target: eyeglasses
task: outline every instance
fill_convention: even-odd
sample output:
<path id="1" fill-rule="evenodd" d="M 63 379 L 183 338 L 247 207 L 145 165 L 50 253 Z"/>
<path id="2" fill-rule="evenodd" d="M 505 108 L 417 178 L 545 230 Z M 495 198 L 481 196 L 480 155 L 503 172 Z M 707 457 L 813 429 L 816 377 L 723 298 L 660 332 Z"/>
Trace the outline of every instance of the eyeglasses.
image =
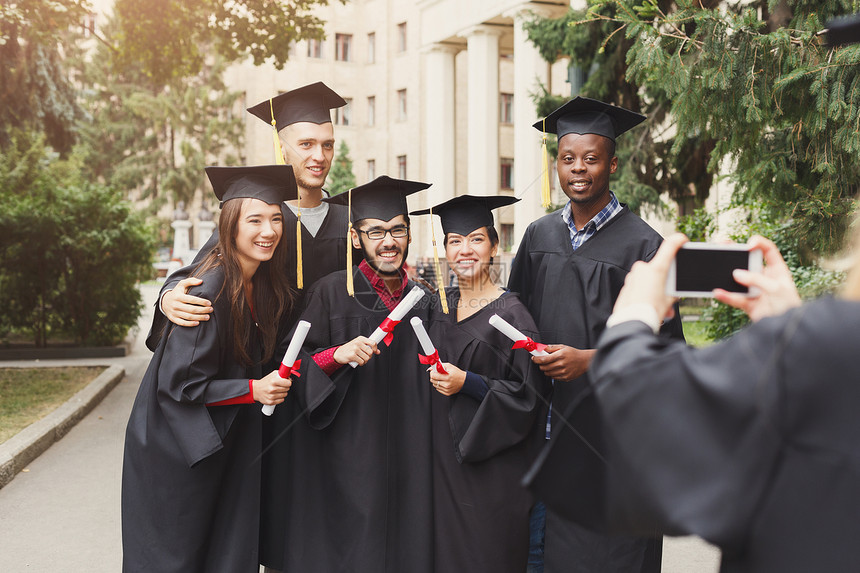
<path id="1" fill-rule="evenodd" d="M 359 229 L 357 229 L 358 232 L 363 233 L 371 240 L 383 240 L 387 234 L 390 234 L 392 238 L 404 238 L 408 236 L 409 228 L 404 226 L 399 226 L 391 229 L 381 229 L 375 228 L 367 231 Z"/>

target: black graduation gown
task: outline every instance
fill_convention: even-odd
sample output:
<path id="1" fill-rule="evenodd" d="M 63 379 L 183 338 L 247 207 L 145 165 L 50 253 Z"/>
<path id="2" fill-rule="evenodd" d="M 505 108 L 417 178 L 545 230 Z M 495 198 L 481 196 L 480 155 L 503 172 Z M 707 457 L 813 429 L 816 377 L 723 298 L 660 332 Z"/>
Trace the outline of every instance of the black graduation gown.
<path id="1" fill-rule="evenodd" d="M 283 569 L 288 572 L 425 573 L 433 572 L 433 489 L 430 402 L 432 387 L 427 380 L 426 367 L 418 362 L 419 347 L 408 321 L 413 315 L 429 320 L 429 295 L 396 326 L 391 346 L 380 343 L 381 353 L 356 370 L 344 365 L 329 378 L 310 357 L 317 351 L 347 342 L 360 335 L 369 336 L 390 313 L 357 266 L 354 270 L 355 298 L 347 296 L 344 270 L 320 279 L 307 294 L 302 318 L 312 323 L 302 355 L 301 374 L 283 407 L 292 421 L 288 431 L 275 439 L 286 444 L 283 448 L 290 471 L 284 484 L 285 499 L 279 508 L 286 516 Z M 409 280 L 405 293 L 416 284 Z"/>
<path id="2" fill-rule="evenodd" d="M 722 548 L 722 573 L 804 573 L 812 571 L 843 573 L 860 571 L 860 417 L 857 413 L 860 400 L 860 302 L 823 299 L 781 316 L 759 321 L 725 342 L 701 350 L 656 337 L 639 321 L 613 326 L 602 338 L 592 368 L 598 402 L 604 421 L 609 463 L 606 495 L 609 524 L 615 531 L 640 532 L 658 528 L 670 535 L 696 534 Z"/>
<path id="3" fill-rule="evenodd" d="M 213 318 L 194 328 L 174 327 L 160 342 L 141 383 L 127 427 L 122 478 L 123 572 L 218 572 L 231 573 L 258 571 L 258 541 L 260 468 L 258 460 L 261 436 L 260 405 L 253 404 L 206 407 L 209 403 L 240 396 L 248 392 L 248 379 L 260 377 L 260 368 L 246 369 L 233 359 L 232 321 L 227 296 L 215 299 L 224 279 L 221 268 L 204 274 L 204 283 L 191 291 L 214 302 Z M 251 356 L 259 356 L 259 343 L 251 340 Z"/>
<path id="4" fill-rule="evenodd" d="M 448 290 L 450 315 L 438 314 L 429 331 L 442 360 L 481 376 L 489 389 L 482 401 L 460 394 L 449 397 L 433 391 L 431 402 L 433 412 L 435 548 L 436 572 L 523 573 L 527 564 L 529 541 L 529 514 L 533 500 L 529 492 L 519 484 L 544 440 L 545 422 L 551 388 L 525 349 L 511 350 L 512 342 L 488 323 L 489 318 L 495 313 L 532 338 L 537 336 L 534 321 L 514 294 L 506 293 L 466 319 L 456 322 L 458 289 Z"/>
<path id="5" fill-rule="evenodd" d="M 312 236 L 306 228 L 302 226 L 303 275 L 304 289 L 300 290 L 296 289 L 296 249 L 295 244 L 297 217 L 286 205 L 281 206 L 284 219 L 284 233 L 282 240 L 287 241 L 290 247 L 287 251 L 287 271 L 290 284 L 294 289 L 295 298 L 293 316 L 286 322 L 291 326 L 295 321 L 296 312 L 302 307 L 302 297 L 311 285 L 319 279 L 335 271 L 345 269 L 346 265 L 346 256 L 348 217 L 348 210 L 346 206 L 329 203 L 329 208 L 323 222 L 316 235 Z M 176 271 L 168 277 L 161 289 L 158 300 L 181 280 L 188 277 L 195 266 L 217 245 L 219 234 L 217 228 L 206 243 L 198 252 L 191 264 Z M 156 307 L 151 328 L 146 340 L 147 347 L 154 351 L 168 322 L 167 318 Z M 354 253 L 354 261 L 360 261 L 362 255 Z"/>
<path id="6" fill-rule="evenodd" d="M 509 289 L 518 293 L 538 326 L 540 343 L 563 344 L 582 349 L 595 348 L 626 276 L 633 264 L 639 260 L 650 260 L 662 241 L 660 235 L 624 205 L 622 211 L 575 251 L 571 246 L 569 230 L 559 211 L 547 215 L 532 223 L 526 230 L 511 269 Z M 548 506 L 545 547 L 545 565 L 547 573 L 589 571 L 647 572 L 660 570 L 662 541 L 658 538 L 649 541 L 600 535 L 560 516 Z M 563 461 L 573 467 L 592 461 L 581 459 L 596 455 L 591 448 L 577 443 L 579 439 L 561 417 L 588 389 L 588 374 L 572 381 L 555 383 L 552 410 L 552 440 L 569 442 L 571 455 Z M 599 432 L 594 415 L 581 413 L 579 433 L 592 436 Z M 678 312 L 674 318 L 663 326 L 663 334 L 677 338 L 684 338 Z"/>

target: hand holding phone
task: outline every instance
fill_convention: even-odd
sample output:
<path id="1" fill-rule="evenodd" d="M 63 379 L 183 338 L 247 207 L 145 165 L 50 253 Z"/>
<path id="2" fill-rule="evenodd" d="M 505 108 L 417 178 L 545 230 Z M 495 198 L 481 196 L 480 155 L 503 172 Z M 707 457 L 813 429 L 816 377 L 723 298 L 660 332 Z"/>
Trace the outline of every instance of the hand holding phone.
<path id="1" fill-rule="evenodd" d="M 762 318 L 779 315 L 801 304 L 801 300 L 794 283 L 791 272 L 774 243 L 768 239 L 760 236 L 754 236 L 749 240 L 748 247 L 753 250 L 762 252 L 765 266 L 761 273 L 736 273 L 736 279 L 742 283 L 760 290 L 760 296 L 752 297 L 717 289 L 714 296 L 718 301 L 743 311 L 755 322 Z"/>
<path id="2" fill-rule="evenodd" d="M 762 273 L 762 250 L 752 250 L 749 245 L 705 243 L 695 243 L 689 242 L 682 246 L 671 264 L 666 284 L 666 294 L 675 297 L 713 297 L 716 288 L 727 292 L 747 297 L 756 297 L 760 290 L 755 286 L 748 287 L 735 281 L 733 273 L 737 268 L 755 273 Z"/>

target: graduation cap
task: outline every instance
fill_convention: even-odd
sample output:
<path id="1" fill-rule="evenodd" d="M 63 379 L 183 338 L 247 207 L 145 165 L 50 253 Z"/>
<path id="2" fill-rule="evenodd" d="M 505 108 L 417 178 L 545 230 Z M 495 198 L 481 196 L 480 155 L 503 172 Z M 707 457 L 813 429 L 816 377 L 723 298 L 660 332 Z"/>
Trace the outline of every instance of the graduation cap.
<path id="1" fill-rule="evenodd" d="M 551 112 L 547 117 L 533 124 L 535 128 L 543 133 L 542 148 L 544 152 L 544 167 L 542 177 L 542 204 L 546 209 L 550 204 L 550 193 L 548 167 L 549 162 L 546 147 L 546 133 L 556 133 L 559 140 L 569 133 L 584 134 L 597 134 L 608 138 L 614 142 L 616 138 L 645 120 L 646 116 L 630 110 L 586 97 L 578 96 Z"/>
<path id="2" fill-rule="evenodd" d="M 645 120 L 646 116 L 630 110 L 585 97 L 577 96 L 552 112 L 544 119 L 533 124 L 537 130 L 547 133 L 555 133 L 560 140 L 564 135 L 572 133 L 583 134 L 597 134 L 608 138 L 614 141 L 616 137 L 631 129 Z"/>
<path id="3" fill-rule="evenodd" d="M 221 204 L 232 199 L 243 198 L 253 198 L 261 200 L 271 205 L 279 204 L 285 201 L 297 199 L 298 193 L 297 186 L 292 167 L 288 165 L 263 165 L 261 166 L 240 166 L 230 167 L 208 166 L 205 171 L 211 183 L 216 196 L 220 200 Z"/>
<path id="4" fill-rule="evenodd" d="M 494 224 L 492 209 L 512 204 L 521 200 L 515 197 L 503 196 L 484 196 L 462 195 L 426 209 L 415 211 L 409 214 L 415 215 L 434 214 L 439 215 L 444 234 L 453 233 L 461 235 L 466 235 L 482 227 L 488 227 Z M 431 231 L 435 271 L 437 277 L 442 276 L 436 243 L 435 233 L 431 223 Z M 439 282 L 439 289 L 443 312 L 448 315 L 447 301 L 443 283 Z"/>
<path id="5" fill-rule="evenodd" d="M 494 222 L 492 210 L 504 206 L 520 201 L 518 198 L 507 196 L 486 196 L 462 195 L 436 205 L 430 208 L 411 212 L 412 215 L 437 214 L 440 218 L 444 234 L 452 233 L 467 235 L 477 229 L 483 227 L 492 226 Z"/>
<path id="6" fill-rule="evenodd" d="M 397 179 L 383 175 L 366 184 L 351 189 L 347 192 L 327 198 L 322 200 L 332 204 L 348 206 L 347 255 L 347 290 L 350 296 L 355 296 L 352 281 L 352 250 L 350 242 L 350 232 L 353 226 L 353 221 L 371 218 L 388 221 L 399 215 L 408 215 L 406 196 L 428 188 L 431 184 L 421 182 Z"/>
<path id="7" fill-rule="evenodd" d="M 373 218 L 388 221 L 399 215 L 408 215 L 406 196 L 431 187 L 429 183 L 397 179 L 383 175 L 366 184 L 351 189 L 348 193 L 343 193 L 322 200 L 329 203 L 349 206 L 351 211 L 350 216 L 351 220 L 357 221 L 367 218 Z"/>
<path id="8" fill-rule="evenodd" d="M 294 123 L 303 122 L 309 122 L 319 124 L 331 122 L 330 109 L 342 107 L 348 102 L 322 82 L 317 82 L 278 95 L 274 97 L 263 101 L 246 110 L 267 123 L 271 123 L 278 131 Z"/>
<path id="9" fill-rule="evenodd" d="M 849 16 L 831 20 L 826 24 L 827 28 L 826 32 L 827 44 L 833 47 L 860 42 L 860 13 Z"/>

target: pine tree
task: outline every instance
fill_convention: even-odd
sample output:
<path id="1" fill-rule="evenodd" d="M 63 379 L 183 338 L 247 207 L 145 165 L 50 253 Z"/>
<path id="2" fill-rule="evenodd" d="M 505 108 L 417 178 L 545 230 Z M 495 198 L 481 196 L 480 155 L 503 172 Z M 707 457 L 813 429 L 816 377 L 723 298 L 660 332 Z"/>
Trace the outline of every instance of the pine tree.
<path id="1" fill-rule="evenodd" d="M 685 157 L 702 157 L 706 169 L 702 184 L 709 188 L 708 177 L 718 176 L 725 159 L 730 159 L 734 169 L 728 175 L 736 185 L 735 202 L 786 224 L 793 242 L 807 246 L 812 253 L 830 253 L 841 245 L 860 185 L 860 46 L 833 48 L 824 45 L 820 33 L 828 19 L 860 9 L 857 0 L 758 0 L 752 1 L 682 0 L 591 0 L 587 11 L 567 14 L 561 39 L 550 42 L 536 32 L 533 36 L 548 57 L 565 54 L 586 65 L 597 64 L 597 74 L 585 84 L 596 96 L 607 75 L 611 86 L 623 68 L 622 106 L 625 94 L 642 102 L 641 110 L 651 113 L 647 135 L 640 138 L 645 149 L 634 151 L 634 157 L 647 157 L 633 171 L 647 174 L 651 157 L 669 168 L 655 171 L 655 189 L 675 177 L 680 185 L 697 185 L 696 171 L 688 174 L 678 169 Z M 546 35 L 546 22 L 536 22 L 537 30 Z M 664 137 L 661 132 L 675 133 L 673 138 Z"/>
<path id="2" fill-rule="evenodd" d="M 352 160 L 349 156 L 349 149 L 346 142 L 341 142 L 332 166 L 327 178 L 327 185 L 326 189 L 331 196 L 337 195 L 346 191 L 356 186 L 356 178 L 353 172 L 353 164 Z"/>

